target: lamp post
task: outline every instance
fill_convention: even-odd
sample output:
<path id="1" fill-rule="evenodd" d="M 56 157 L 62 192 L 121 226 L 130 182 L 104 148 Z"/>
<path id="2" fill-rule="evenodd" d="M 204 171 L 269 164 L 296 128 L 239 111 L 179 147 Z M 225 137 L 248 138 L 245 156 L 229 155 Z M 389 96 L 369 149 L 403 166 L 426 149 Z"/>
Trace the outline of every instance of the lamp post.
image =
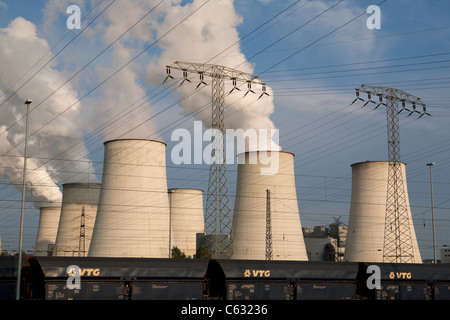
<path id="1" fill-rule="evenodd" d="M 32 102 L 33 101 L 29 99 L 25 101 L 26 109 L 26 125 L 25 134 L 24 161 L 23 174 L 22 193 L 21 216 L 20 225 L 19 248 L 18 263 L 17 272 L 16 295 L 16 300 L 20 300 L 20 289 L 21 277 L 22 257 L 23 237 L 23 233 L 24 211 L 25 207 L 26 185 L 26 180 L 27 158 L 27 149 L 28 127 L 28 119 L 29 107 Z"/>
<path id="2" fill-rule="evenodd" d="M 430 168 L 430 179 L 431 197 L 431 203 L 432 217 L 433 235 L 433 244 L 434 260 L 434 264 L 437 264 L 436 253 L 436 246 L 435 229 L 434 210 L 433 190 L 432 175 L 432 166 L 436 164 L 434 163 L 427 163 L 427 167 L 428 165 Z"/>

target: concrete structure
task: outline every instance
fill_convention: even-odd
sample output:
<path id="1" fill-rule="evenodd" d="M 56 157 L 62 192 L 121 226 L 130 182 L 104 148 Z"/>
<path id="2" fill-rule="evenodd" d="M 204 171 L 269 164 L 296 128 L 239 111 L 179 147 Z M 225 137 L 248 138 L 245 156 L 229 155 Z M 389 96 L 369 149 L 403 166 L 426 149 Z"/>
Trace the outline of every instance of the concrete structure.
<path id="1" fill-rule="evenodd" d="M 101 187 L 99 183 L 70 183 L 63 185 L 63 194 L 61 212 L 59 224 L 53 255 L 58 256 L 86 256 L 90 244 L 94 223 L 97 212 L 97 208 Z M 84 223 L 85 223 L 84 232 L 84 252 L 80 252 L 80 236 L 82 229 L 82 217 L 83 211 L 85 216 Z"/>
<path id="2" fill-rule="evenodd" d="M 239 155 L 235 205 L 233 216 L 232 232 L 234 251 L 231 259 L 247 259 L 264 260 L 266 248 L 266 198 L 267 190 L 270 190 L 270 201 L 272 240 L 272 260 L 308 260 L 302 230 L 296 195 L 293 154 L 288 152 L 269 151 L 264 159 L 265 152 L 248 152 Z M 270 167 L 274 168 L 270 174 L 262 174 L 262 170 Z"/>
<path id="3" fill-rule="evenodd" d="M 343 261 L 344 254 L 347 235 L 347 226 L 337 220 L 327 227 L 323 226 L 315 226 L 313 230 L 303 227 L 303 233 L 309 261 Z"/>
<path id="4" fill-rule="evenodd" d="M 170 213 L 166 175 L 165 144 L 159 141 L 135 139 L 124 139 L 104 142 L 104 158 L 102 182 L 102 187 L 89 255 L 93 257 L 142 257 L 165 258 L 169 257 L 169 217 Z"/>
<path id="5" fill-rule="evenodd" d="M 54 244 L 55 246 L 59 224 L 61 212 L 61 205 L 57 206 L 46 206 L 40 208 L 40 213 L 38 229 L 34 250 L 34 256 L 47 256 L 52 255 Z"/>
<path id="6" fill-rule="evenodd" d="M 366 162 L 356 163 L 352 165 L 352 188 L 350 212 L 348 227 L 347 241 L 345 250 L 344 261 L 361 262 L 383 262 L 383 254 L 386 208 L 388 170 L 389 162 L 385 161 L 370 161 Z M 407 208 L 410 224 L 409 223 L 414 255 L 413 263 L 422 263 L 410 209 L 406 180 L 405 164 L 402 163 L 403 179 L 407 202 Z"/>
<path id="7" fill-rule="evenodd" d="M 446 248 L 441 248 L 440 251 L 441 263 L 446 264 L 450 263 L 450 249 Z"/>
<path id="8" fill-rule="evenodd" d="M 196 252 L 196 241 L 197 233 L 204 233 L 203 190 L 179 188 L 181 189 L 169 189 L 170 219 L 170 224 L 171 228 L 170 239 L 170 248 L 177 247 L 188 256 L 193 257 Z"/>

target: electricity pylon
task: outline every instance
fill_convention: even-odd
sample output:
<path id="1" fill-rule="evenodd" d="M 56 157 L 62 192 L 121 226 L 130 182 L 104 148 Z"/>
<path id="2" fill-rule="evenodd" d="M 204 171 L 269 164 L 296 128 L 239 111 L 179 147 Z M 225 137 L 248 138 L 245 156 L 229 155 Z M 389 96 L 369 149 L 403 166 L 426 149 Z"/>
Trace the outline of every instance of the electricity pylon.
<path id="1" fill-rule="evenodd" d="M 392 262 L 403 263 L 414 262 L 414 252 L 411 234 L 409 216 L 407 208 L 407 198 L 400 159 L 400 140 L 399 113 L 405 110 L 409 112 L 408 117 L 415 113 L 420 114 L 419 119 L 424 115 L 430 115 L 426 110 L 426 105 L 417 97 L 397 89 L 391 88 L 363 85 L 356 90 L 356 98 L 352 103 L 358 100 L 365 101 L 358 95 L 362 92 L 368 94 L 368 101 L 363 105 L 365 106 L 369 103 L 376 104 L 375 110 L 381 105 L 386 106 L 387 120 L 388 152 L 388 161 L 389 159 L 387 190 L 385 224 L 383 254 L 383 262 Z M 372 96 L 378 96 L 379 102 L 372 101 Z M 416 105 L 423 106 L 423 111 L 416 110 Z M 412 105 L 412 111 L 406 107 L 407 103 Z"/>
<path id="2" fill-rule="evenodd" d="M 79 247 L 78 256 L 80 257 L 84 257 L 86 252 L 85 245 L 85 210 L 84 206 L 83 206 L 81 214 L 80 231 L 79 243 Z"/>
<path id="3" fill-rule="evenodd" d="M 272 260 L 273 256 L 272 245 L 272 238 L 271 217 L 271 208 L 270 195 L 270 191 L 268 188 L 266 191 L 266 256 L 265 254 L 266 260 Z"/>
<path id="4" fill-rule="evenodd" d="M 178 61 L 173 64 L 166 67 L 167 76 L 164 82 L 174 77 L 170 74 L 172 69 L 183 71 L 183 79 L 180 86 L 186 82 L 192 82 L 187 76 L 191 73 L 199 74 L 200 78 L 197 88 L 201 85 L 207 85 L 203 78 L 208 75 L 212 80 L 212 129 L 216 131 L 212 138 L 212 157 L 216 160 L 210 165 L 205 224 L 205 233 L 209 236 L 207 245 L 211 253 L 212 258 L 229 258 L 233 253 L 233 247 L 231 231 L 232 221 L 228 188 L 227 168 L 225 158 L 225 145 L 224 141 L 225 133 L 225 80 L 231 80 L 233 86 L 229 94 L 235 90 L 242 90 L 237 86 L 238 82 L 247 84 L 247 90 L 244 96 L 250 93 L 255 93 L 252 89 L 252 84 L 257 84 L 262 86 L 262 92 L 259 98 L 264 95 L 268 95 L 265 84 L 254 75 L 220 65 L 183 62 Z"/>

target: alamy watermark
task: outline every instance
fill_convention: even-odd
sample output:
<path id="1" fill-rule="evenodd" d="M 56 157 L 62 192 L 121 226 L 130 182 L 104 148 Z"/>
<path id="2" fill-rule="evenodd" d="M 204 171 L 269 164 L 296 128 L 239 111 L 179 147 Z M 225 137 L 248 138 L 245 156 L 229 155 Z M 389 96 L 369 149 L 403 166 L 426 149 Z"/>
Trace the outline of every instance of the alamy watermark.
<path id="1" fill-rule="evenodd" d="M 67 7 L 66 13 L 71 14 L 67 19 L 66 21 L 66 25 L 68 29 L 81 29 L 81 11 L 79 6 L 75 5 L 71 5 Z"/>
<path id="2" fill-rule="evenodd" d="M 70 265 L 66 270 L 69 276 L 67 280 L 66 279 L 66 284 L 67 288 L 71 290 L 76 289 L 81 289 L 81 277 L 80 268 L 76 265 Z"/>
<path id="3" fill-rule="evenodd" d="M 367 273 L 372 275 L 367 278 L 366 285 L 369 290 L 377 289 L 381 289 L 381 271 L 379 266 L 375 265 L 369 265 L 367 268 Z"/>
<path id="4" fill-rule="evenodd" d="M 260 169 L 261 175 L 273 175 L 277 173 L 279 166 L 279 152 L 271 152 L 272 147 L 279 146 L 279 133 L 278 129 L 248 129 L 244 131 L 243 129 L 226 129 L 225 136 L 220 130 L 212 128 L 207 129 L 203 132 L 202 121 L 194 121 L 193 139 L 189 130 L 182 128 L 175 129 L 172 133 L 171 137 L 171 141 L 179 142 L 172 148 L 171 157 L 172 162 L 177 165 L 184 164 L 221 164 L 225 162 L 229 164 L 244 164 L 247 157 L 249 165 L 259 163 L 265 165 Z M 248 157 L 242 156 L 250 146 L 262 146 L 258 152 L 249 152 Z M 226 147 L 225 154 L 219 151 L 222 148 L 216 148 L 220 141 L 224 141 Z M 205 141 L 210 143 L 204 147 L 202 146 Z"/>
<path id="5" fill-rule="evenodd" d="M 81 29 L 81 10 L 79 6 L 75 5 L 69 5 L 67 8 L 66 13 L 71 15 L 66 19 L 66 25 L 68 29 Z M 381 9 L 376 5 L 369 5 L 366 10 L 367 14 L 371 14 L 371 16 L 367 19 L 366 24 L 367 28 L 372 30 L 375 29 L 381 29 Z"/>
<path id="6" fill-rule="evenodd" d="M 375 29 L 381 29 L 381 11 L 379 7 L 375 5 L 369 5 L 366 11 L 369 14 L 373 14 L 367 19 L 366 24 L 367 28 L 372 30 Z"/>

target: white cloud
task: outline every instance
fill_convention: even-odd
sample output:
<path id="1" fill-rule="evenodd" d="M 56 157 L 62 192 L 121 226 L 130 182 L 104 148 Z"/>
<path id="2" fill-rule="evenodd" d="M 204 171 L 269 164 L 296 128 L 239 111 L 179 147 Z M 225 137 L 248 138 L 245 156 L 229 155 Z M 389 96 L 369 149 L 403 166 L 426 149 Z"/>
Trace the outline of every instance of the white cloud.
<path id="1" fill-rule="evenodd" d="M 375 31 L 367 29 L 366 22 L 369 15 L 366 15 L 366 8 L 350 3 L 344 2 L 332 7 L 336 2 L 332 2 L 324 0 L 317 1 L 310 1 L 302 6 L 292 14 L 288 15 L 283 21 L 283 25 L 278 32 L 280 37 L 299 27 L 299 29 L 287 37 L 280 44 L 285 45 L 288 43 L 296 43 L 300 50 L 303 46 L 307 46 L 320 39 L 314 46 L 321 46 L 328 43 L 337 44 L 344 44 L 332 49 L 332 56 L 351 60 L 362 55 L 368 55 L 375 49 L 380 50 L 380 44 L 376 42 Z M 349 23 L 345 24 L 361 14 L 364 15 Z M 330 51 L 320 50 L 330 57 Z M 365 41 L 357 42 L 352 42 L 361 39 L 366 39 Z M 311 51 L 310 47 L 307 51 Z"/>

